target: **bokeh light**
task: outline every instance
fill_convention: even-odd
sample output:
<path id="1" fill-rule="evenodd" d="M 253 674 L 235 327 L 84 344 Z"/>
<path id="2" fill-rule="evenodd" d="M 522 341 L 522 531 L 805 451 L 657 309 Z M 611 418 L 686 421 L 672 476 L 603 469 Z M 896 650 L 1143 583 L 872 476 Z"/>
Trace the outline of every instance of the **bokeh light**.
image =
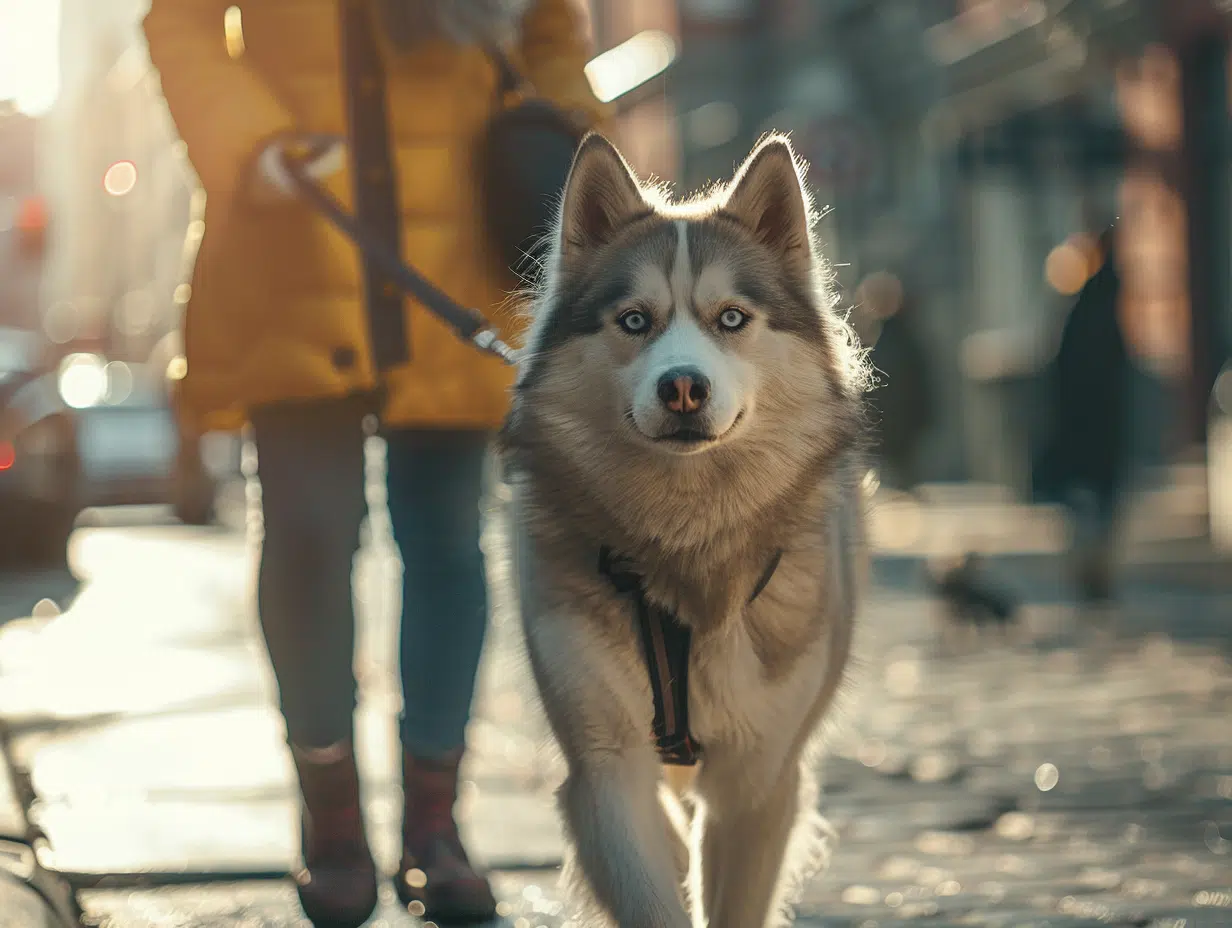
<path id="1" fill-rule="evenodd" d="M 646 30 L 593 58 L 585 67 L 585 73 L 596 96 L 601 102 L 610 102 L 662 73 L 670 66 L 676 55 L 676 44 L 671 35 L 659 30 Z"/>
<path id="2" fill-rule="evenodd" d="M 108 380 L 104 361 L 96 355 L 88 353 L 77 353 L 67 357 L 61 365 L 59 379 L 59 392 L 64 402 L 72 408 L 83 409 L 96 405 L 103 400 L 107 392 Z"/>
<path id="3" fill-rule="evenodd" d="M 130 193 L 136 185 L 138 174 L 135 164 L 131 161 L 123 160 L 112 164 L 104 174 L 103 185 L 105 191 L 110 195 L 116 197 L 123 197 Z"/>
<path id="4" fill-rule="evenodd" d="M 1088 236 L 1075 235 L 1056 246 L 1048 255 L 1045 264 L 1045 278 L 1054 291 L 1063 295 L 1072 295 L 1078 293 L 1094 273 L 1098 270 L 1100 258 L 1094 241 Z"/>

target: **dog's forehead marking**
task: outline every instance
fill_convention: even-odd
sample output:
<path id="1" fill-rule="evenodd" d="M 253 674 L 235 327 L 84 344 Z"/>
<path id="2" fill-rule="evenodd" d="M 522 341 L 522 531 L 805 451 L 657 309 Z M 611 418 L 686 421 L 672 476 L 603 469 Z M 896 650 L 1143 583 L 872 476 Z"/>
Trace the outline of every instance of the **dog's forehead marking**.
<path id="1" fill-rule="evenodd" d="M 630 292 L 635 299 L 643 300 L 673 314 L 683 308 L 686 313 L 695 314 L 700 310 L 746 295 L 740 293 L 731 262 L 723 260 L 723 253 L 705 240 L 704 230 L 686 220 L 672 221 L 672 246 L 655 254 L 646 254 L 632 271 Z"/>
<path id="2" fill-rule="evenodd" d="M 676 248 L 671 267 L 670 282 L 672 301 L 675 310 L 688 312 L 693 305 L 694 276 L 689 246 L 688 223 L 678 219 L 675 223 L 676 231 Z"/>

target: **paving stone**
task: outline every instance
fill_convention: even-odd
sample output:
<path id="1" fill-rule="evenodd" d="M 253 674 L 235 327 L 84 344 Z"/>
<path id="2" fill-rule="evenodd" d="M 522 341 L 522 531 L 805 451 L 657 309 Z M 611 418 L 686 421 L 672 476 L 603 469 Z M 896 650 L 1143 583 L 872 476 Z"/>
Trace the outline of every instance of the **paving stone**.
<path id="1" fill-rule="evenodd" d="M 24 883 L 9 875 L 0 868 L 0 928 L 71 928 L 71 926 L 58 919 L 52 909 L 47 906 L 41 896 Z"/>
<path id="2" fill-rule="evenodd" d="M 137 800 L 92 803 L 83 809 L 67 804 L 53 803 L 36 810 L 35 821 L 47 832 L 52 845 L 45 858 L 48 867 L 71 872 L 94 873 L 146 871 L 286 871 L 294 857 L 296 810 L 290 801 L 147 801 Z"/>

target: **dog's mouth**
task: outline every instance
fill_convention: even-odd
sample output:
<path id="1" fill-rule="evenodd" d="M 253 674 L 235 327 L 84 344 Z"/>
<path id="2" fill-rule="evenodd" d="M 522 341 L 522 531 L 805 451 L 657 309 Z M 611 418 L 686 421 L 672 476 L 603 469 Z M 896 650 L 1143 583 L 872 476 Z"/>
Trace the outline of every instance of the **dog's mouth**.
<path id="1" fill-rule="evenodd" d="M 691 426 L 682 426 L 674 431 L 652 438 L 656 443 L 681 446 L 694 448 L 719 442 L 729 435 L 741 422 L 745 414 L 745 410 L 741 409 L 729 427 L 721 433 L 714 433 Z"/>
<path id="2" fill-rule="evenodd" d="M 690 444 L 704 443 L 715 440 L 717 436 L 711 434 L 695 428 L 684 427 L 666 435 L 658 436 L 655 440 L 661 442 L 669 441 Z"/>

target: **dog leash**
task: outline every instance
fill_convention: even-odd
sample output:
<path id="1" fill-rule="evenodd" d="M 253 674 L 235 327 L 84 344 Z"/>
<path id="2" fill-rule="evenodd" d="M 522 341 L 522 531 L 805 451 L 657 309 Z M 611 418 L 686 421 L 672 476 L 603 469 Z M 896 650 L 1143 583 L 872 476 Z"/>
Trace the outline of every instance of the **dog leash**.
<path id="1" fill-rule="evenodd" d="M 486 318 L 478 311 L 461 305 L 408 265 L 379 238 L 369 233 L 341 203 L 308 175 L 306 166 L 323 152 L 325 145 L 332 144 L 333 139 L 323 139 L 315 143 L 308 142 L 295 151 L 284 147 L 281 160 L 283 166 L 300 196 L 344 235 L 370 260 L 379 266 L 404 293 L 413 297 L 434 315 L 451 328 L 458 337 L 510 365 L 516 364 L 516 352 L 501 339 Z"/>

